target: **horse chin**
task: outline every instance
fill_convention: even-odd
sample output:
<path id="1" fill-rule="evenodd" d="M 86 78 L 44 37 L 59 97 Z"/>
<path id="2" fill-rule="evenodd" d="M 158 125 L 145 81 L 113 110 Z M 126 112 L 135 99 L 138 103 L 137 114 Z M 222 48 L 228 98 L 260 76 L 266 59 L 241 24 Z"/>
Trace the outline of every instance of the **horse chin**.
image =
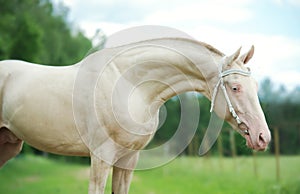
<path id="1" fill-rule="evenodd" d="M 251 129 L 250 131 L 248 126 L 245 122 L 241 122 L 243 123 L 239 124 L 238 129 L 239 127 L 239 133 L 245 138 L 246 142 L 246 146 L 251 149 L 256 150 L 256 149 L 252 141 L 250 133 L 251 133 Z"/>
<path id="2" fill-rule="evenodd" d="M 243 137 L 245 138 L 247 147 L 254 150 L 255 148 L 252 142 L 251 138 L 249 134 L 244 134 Z"/>

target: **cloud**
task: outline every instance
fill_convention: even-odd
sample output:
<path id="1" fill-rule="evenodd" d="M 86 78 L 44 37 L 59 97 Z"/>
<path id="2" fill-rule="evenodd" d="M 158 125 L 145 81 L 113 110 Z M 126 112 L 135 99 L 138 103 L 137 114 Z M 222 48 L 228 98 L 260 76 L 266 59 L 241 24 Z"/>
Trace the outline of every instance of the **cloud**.
<path id="1" fill-rule="evenodd" d="M 296 6 L 300 7 L 300 1 L 298 0 L 274 0 L 275 3 L 279 5 L 285 5 L 285 4 L 289 5 Z"/>
<path id="2" fill-rule="evenodd" d="M 100 22 L 100 21 L 120 23 L 127 23 L 141 21 L 148 23 L 153 23 L 168 24 L 176 22 L 200 22 L 204 21 L 211 22 L 223 22 L 232 23 L 244 21 L 251 18 L 252 14 L 247 7 L 253 3 L 253 0 L 230 0 L 226 1 L 218 0 L 205 1 L 193 0 L 187 0 L 185 1 L 173 0 L 171 4 L 169 1 L 154 0 L 150 1 L 146 0 L 132 0 L 128 1 L 120 0 L 103 0 L 99 1 L 95 0 L 84 1 L 74 0 L 64 0 L 64 3 L 72 9 L 71 17 L 77 21 L 82 21 L 86 19 Z"/>
<path id="3" fill-rule="evenodd" d="M 103 0 L 99 1 L 95 0 L 82 1 L 78 0 L 63 0 L 63 1 L 71 10 L 70 16 L 72 20 L 79 22 L 87 20 L 95 22 L 104 22 L 127 23 L 132 21 L 136 21 L 138 18 L 142 18 L 143 15 L 147 13 L 148 8 L 143 6 L 138 6 L 140 5 L 132 1 L 116 0 Z M 58 2 L 62 0 L 55 0 L 54 0 L 54 2 Z"/>
<path id="4" fill-rule="evenodd" d="M 100 29 L 101 30 L 105 33 L 104 34 L 108 36 L 114 33 L 127 28 L 131 27 L 136 26 L 134 23 L 130 24 L 126 24 L 110 22 L 103 22 L 87 21 L 83 21 L 81 22 L 80 23 L 81 29 L 83 29 L 83 30 L 87 36 L 91 38 L 92 37 L 95 35 L 96 30 Z"/>
<path id="5" fill-rule="evenodd" d="M 214 0 L 212 1 L 196 1 L 184 4 L 184 5 L 172 7 L 164 7 L 162 6 L 159 10 L 155 10 L 145 18 L 145 22 L 151 22 L 153 23 L 158 21 L 165 24 L 176 23 L 181 23 L 185 22 L 198 24 L 204 21 L 207 23 L 208 22 L 236 23 L 239 22 L 246 21 L 252 18 L 252 12 L 246 7 L 252 2 L 248 1 L 224 1 Z"/>

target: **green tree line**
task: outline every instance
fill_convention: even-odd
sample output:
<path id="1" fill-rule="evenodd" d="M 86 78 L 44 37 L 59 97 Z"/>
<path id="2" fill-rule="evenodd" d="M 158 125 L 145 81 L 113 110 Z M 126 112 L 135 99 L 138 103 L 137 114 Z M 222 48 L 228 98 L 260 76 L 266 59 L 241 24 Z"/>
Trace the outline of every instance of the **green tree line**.
<path id="1" fill-rule="evenodd" d="M 263 108 L 272 133 L 277 126 L 279 131 L 280 145 L 280 151 L 285 154 L 299 154 L 300 152 L 300 96 L 300 86 L 294 88 L 293 90 L 289 91 L 283 86 L 277 87 L 275 85 L 270 79 L 265 79 L 262 83 L 260 88 L 259 95 L 261 99 Z M 274 140 L 271 143 L 270 151 L 274 154 Z"/>

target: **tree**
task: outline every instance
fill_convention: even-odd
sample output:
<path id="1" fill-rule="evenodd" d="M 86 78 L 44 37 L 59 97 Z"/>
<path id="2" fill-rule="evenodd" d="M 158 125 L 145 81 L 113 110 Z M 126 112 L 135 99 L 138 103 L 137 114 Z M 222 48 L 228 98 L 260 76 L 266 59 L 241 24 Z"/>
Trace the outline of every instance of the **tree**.
<path id="1" fill-rule="evenodd" d="M 299 91 L 299 87 L 294 89 L 292 92 L 288 92 L 284 86 L 280 86 L 276 88 L 270 79 L 265 79 L 262 83 L 260 92 L 259 92 L 262 102 L 262 106 L 268 123 L 272 134 L 273 130 L 276 126 L 279 130 L 280 144 L 280 149 L 281 153 L 286 154 L 296 154 L 300 152 L 299 148 L 300 146 L 300 137 L 299 132 L 300 124 L 299 120 L 300 114 Z M 271 143 L 270 151 L 274 154 L 274 140 Z"/>
<path id="2" fill-rule="evenodd" d="M 76 63 L 85 56 L 87 52 L 91 49 L 92 45 L 90 40 L 84 36 L 80 29 L 74 29 L 71 24 L 67 20 L 68 8 L 61 4 L 54 6 L 50 0 L 28 0 L 24 1 L 18 0 L 4 1 L 6 0 L 0 0 L 0 11 L 1 15 L 0 26 L 0 60 L 7 59 L 17 59 L 49 65 L 64 65 Z"/>
<path id="3" fill-rule="evenodd" d="M 41 39 L 42 33 L 42 32 L 37 25 L 31 20 L 29 15 L 26 14 L 21 18 L 17 21 L 16 30 L 14 37 L 14 39 L 11 45 L 11 49 L 10 58 L 23 60 L 28 61 L 37 61 L 38 59 L 39 53 L 42 47 Z"/>

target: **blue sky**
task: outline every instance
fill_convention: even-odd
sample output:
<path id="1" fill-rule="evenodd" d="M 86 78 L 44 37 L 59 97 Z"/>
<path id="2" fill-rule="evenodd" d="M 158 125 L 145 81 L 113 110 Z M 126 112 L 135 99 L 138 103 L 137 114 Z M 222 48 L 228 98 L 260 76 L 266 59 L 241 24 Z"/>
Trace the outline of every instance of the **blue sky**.
<path id="1" fill-rule="evenodd" d="M 69 19 L 75 24 L 85 31 L 87 36 L 92 37 L 97 29 L 102 29 L 106 35 L 110 35 L 116 32 L 132 26 L 145 25 L 162 25 L 175 28 L 187 33 L 196 39 L 210 44 L 228 55 L 234 52 L 239 46 L 243 46 L 243 52 L 247 51 L 253 43 L 255 47 L 255 52 L 254 57 L 250 63 L 254 75 L 259 81 L 265 77 L 270 77 L 272 81 L 278 84 L 284 84 L 287 88 L 291 89 L 300 84 L 300 0 L 200 0 L 174 0 L 170 1 L 162 0 L 88 0 L 84 1 L 78 0 L 54 0 L 54 2 L 62 2 L 70 8 L 70 12 Z"/>

